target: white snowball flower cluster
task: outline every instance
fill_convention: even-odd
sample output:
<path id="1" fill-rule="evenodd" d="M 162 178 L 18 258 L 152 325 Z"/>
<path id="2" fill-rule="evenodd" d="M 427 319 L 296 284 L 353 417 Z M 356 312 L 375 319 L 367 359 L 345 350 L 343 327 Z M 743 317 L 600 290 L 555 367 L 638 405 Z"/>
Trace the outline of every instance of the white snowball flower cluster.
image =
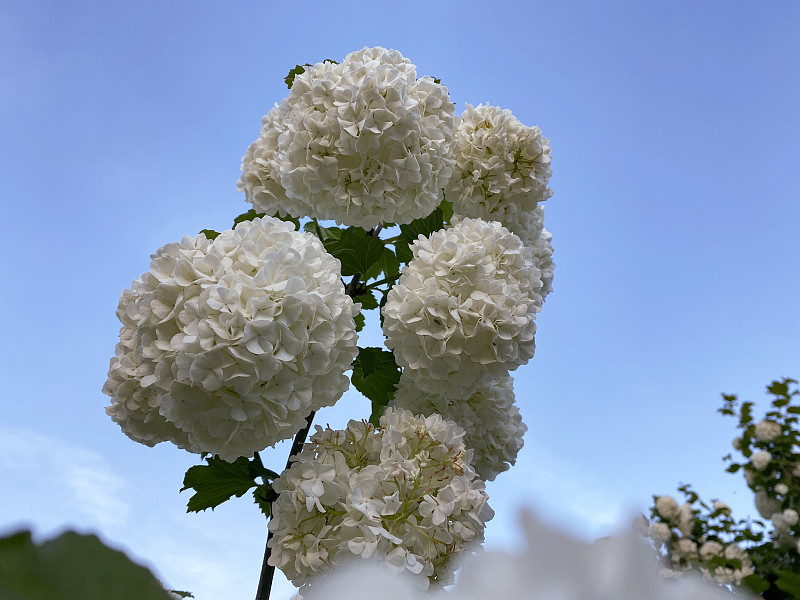
<path id="1" fill-rule="evenodd" d="M 678 511 L 679 509 L 677 501 L 671 495 L 661 495 L 655 499 L 655 506 L 660 516 L 668 522 L 678 516 Z"/>
<path id="2" fill-rule="evenodd" d="M 439 414 L 465 429 L 464 444 L 473 451 L 472 464 L 479 478 L 488 481 L 494 480 L 498 474 L 509 469 L 515 463 L 517 455 L 523 444 L 523 435 L 527 429 L 514 402 L 513 378 L 507 376 L 481 384 L 467 400 L 454 400 L 443 395 L 425 393 L 415 384 L 413 379 L 404 374 L 401 378 L 394 396 L 394 406 L 414 413 L 426 415 Z"/>
<path id="3" fill-rule="evenodd" d="M 752 455 L 751 460 L 753 467 L 758 471 L 763 471 L 772 460 L 772 456 L 770 452 L 764 450 L 760 450 Z"/>
<path id="4" fill-rule="evenodd" d="M 453 227 L 432 233 L 428 238 L 421 236 L 410 246 L 414 256 L 404 269 L 398 282 L 389 292 L 382 311 L 384 318 L 383 328 L 387 347 L 393 350 L 397 363 L 404 367 L 422 391 L 465 400 L 476 391 L 477 386 L 491 378 L 502 377 L 528 361 L 534 354 L 535 316 L 542 304 L 540 275 L 533 262 L 532 250 L 522 245 L 518 237 L 496 222 L 487 222 L 477 219 L 464 219 Z"/>
<path id="5" fill-rule="evenodd" d="M 782 427 L 779 423 L 765 419 L 759 422 L 755 426 L 755 436 L 759 441 L 767 443 L 775 441 L 782 433 Z"/>
<path id="6" fill-rule="evenodd" d="M 590 544 L 583 543 L 545 526 L 529 514 L 524 513 L 522 529 L 527 539 L 527 547 L 514 554 L 492 551 L 471 556 L 461 570 L 457 584 L 448 590 L 426 595 L 431 600 L 485 600 L 490 597 L 505 600 L 555 599 L 566 600 L 722 600 L 731 597 L 729 592 L 689 576 L 676 580 L 665 580 L 658 572 L 651 554 L 641 541 L 632 536 L 608 539 Z M 369 590 L 363 597 L 379 596 L 382 600 L 417 600 L 422 596 L 409 579 L 389 573 L 378 564 L 361 563 L 331 572 L 317 580 L 303 595 L 304 600 L 351 600 L 354 596 L 354 582 L 358 582 L 358 589 Z"/>
<path id="7" fill-rule="evenodd" d="M 549 139 L 543 137 L 538 127 L 526 127 L 509 110 L 489 105 L 467 106 L 457 126 L 455 151 L 456 168 L 447 188 L 447 197 L 453 204 L 455 215 L 498 221 L 522 238 L 525 245 L 530 245 L 540 238 L 540 229 L 533 214 L 539 203 L 551 197 L 553 193 L 547 186 L 551 176 Z"/>
<path id="8" fill-rule="evenodd" d="M 269 564 L 280 568 L 297 586 L 306 583 L 314 576 L 357 557 L 378 559 L 399 571 L 406 571 L 418 576 L 425 587 L 430 581 L 443 585 L 451 582 L 455 565 L 452 559 L 468 547 L 482 541 L 485 522 L 493 516 L 484 487 L 470 466 L 470 451 L 463 446 L 463 429 L 437 415 L 424 418 L 389 407 L 381 418 L 381 428 L 375 429 L 370 423 L 350 421 L 344 430 L 318 429 L 293 464 L 273 485 L 279 496 L 273 504 Z"/>
<path id="9" fill-rule="evenodd" d="M 167 440 L 194 452 L 207 451 L 230 461 L 253 453 L 299 432 L 309 412 L 334 404 L 350 384 L 344 373 L 357 355 L 354 317 L 358 312 L 340 280 L 340 265 L 311 234 L 295 232 L 292 225 L 276 219 L 266 218 L 241 223 L 210 242 L 203 234 L 161 247 L 152 257 L 151 268 L 123 292 L 117 313 L 123 324 L 104 390 L 112 399 L 107 411 L 129 437 L 148 446 Z"/>
<path id="10" fill-rule="evenodd" d="M 296 217 L 311 216 L 369 229 L 381 222 L 405 224 L 431 213 L 442 199 L 442 190 L 451 176 L 453 167 L 454 106 L 446 88 L 427 76 L 417 79 L 416 67 L 395 50 L 367 47 L 346 56 L 341 64 L 326 62 L 316 64 L 295 77 L 289 96 L 263 117 L 261 135 L 248 149 L 244 157 L 238 187 L 258 212 L 290 214 Z"/>

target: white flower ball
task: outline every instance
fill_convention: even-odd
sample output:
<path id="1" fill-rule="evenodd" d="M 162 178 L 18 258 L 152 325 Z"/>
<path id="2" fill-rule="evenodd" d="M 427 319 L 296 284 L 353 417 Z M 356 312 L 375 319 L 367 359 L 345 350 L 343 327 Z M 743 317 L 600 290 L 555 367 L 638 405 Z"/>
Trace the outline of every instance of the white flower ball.
<path id="1" fill-rule="evenodd" d="M 707 541 L 701 546 L 699 550 L 699 554 L 702 559 L 707 561 L 717 556 L 720 556 L 723 552 L 723 545 L 718 542 L 714 541 Z"/>
<path id="2" fill-rule="evenodd" d="M 780 501 L 770 497 L 765 491 L 762 490 L 755 493 L 754 499 L 755 505 L 758 512 L 762 518 L 768 519 L 780 509 Z"/>
<path id="3" fill-rule="evenodd" d="M 797 524 L 800 517 L 795 509 L 788 508 L 783 511 L 782 516 L 785 523 L 790 527 L 792 527 Z"/>
<path id="4" fill-rule="evenodd" d="M 132 439 L 150 445 L 167 440 L 194 452 L 207 451 L 231 462 L 290 437 L 301 429 L 309 412 L 334 404 L 350 384 L 345 372 L 357 354 L 354 316 L 359 312 L 343 289 L 339 261 L 328 254 L 314 235 L 295 232 L 291 224 L 266 217 L 245 222 L 209 241 L 203 234 L 164 246 L 153 257 L 149 271 L 123 293 L 117 313 L 123 325 L 104 391 L 112 397 L 107 412 Z"/>
<path id="5" fill-rule="evenodd" d="M 454 422 L 465 430 L 464 445 L 473 451 L 472 465 L 480 479 L 491 482 L 500 473 L 507 470 L 515 463 L 517 455 L 523 444 L 523 435 L 527 429 L 514 402 L 513 379 L 509 376 L 490 381 L 482 385 L 466 400 L 453 400 L 444 395 L 425 393 L 415 384 L 413 378 L 405 374 L 401 377 L 394 399 L 394 405 L 398 408 L 427 416 L 437 413 Z"/>
<path id="6" fill-rule="evenodd" d="M 713 502 L 713 511 L 721 511 L 725 514 L 730 514 L 731 509 L 727 503 L 717 500 Z"/>
<path id="7" fill-rule="evenodd" d="M 784 495 L 788 494 L 789 490 L 789 488 L 786 484 L 782 483 L 779 483 L 774 486 L 774 490 L 777 494 Z"/>
<path id="8" fill-rule="evenodd" d="M 551 197 L 553 193 L 547 186 L 551 176 L 549 139 L 543 137 L 538 127 L 526 127 L 509 110 L 489 105 L 467 106 L 458 124 L 455 137 L 455 170 L 447 188 L 447 197 L 452 203 L 456 214 L 466 217 L 498 221 L 526 241 L 538 239 L 538 233 L 528 234 L 526 230 L 527 220 L 523 215 L 534 213 L 539 203 Z"/>
<path id="9" fill-rule="evenodd" d="M 655 522 L 650 527 L 648 531 L 649 537 L 658 544 L 663 544 L 669 542 L 672 537 L 672 531 L 666 523 L 662 522 Z"/>
<path id="10" fill-rule="evenodd" d="M 671 495 L 661 495 L 655 499 L 655 506 L 660 516 L 665 520 L 670 521 L 677 517 L 679 509 L 677 502 Z"/>
<path id="11" fill-rule="evenodd" d="M 773 421 L 767 420 L 765 419 L 756 424 L 755 429 L 755 434 L 758 440 L 768 443 L 773 441 L 781 436 L 782 428 L 780 424 Z"/>
<path id="12" fill-rule="evenodd" d="M 678 512 L 677 516 L 678 522 L 678 530 L 685 536 L 690 536 L 694 525 L 694 516 L 692 508 L 689 503 L 683 503 L 678 508 Z"/>
<path id="13" fill-rule="evenodd" d="M 771 460 L 772 456 L 769 452 L 764 450 L 761 450 L 752 455 L 751 460 L 753 467 L 758 471 L 763 471 L 767 466 Z"/>
<path id="14" fill-rule="evenodd" d="M 344 430 L 318 429 L 295 461 L 273 485 L 279 496 L 273 504 L 269 564 L 280 568 L 295 585 L 307 583 L 310 578 L 358 558 L 375 558 L 397 570 L 419 576 L 421 583 L 445 585 L 451 582 L 456 565 L 453 559 L 466 549 L 482 541 L 485 522 L 493 517 L 484 486 L 470 466 L 471 452 L 463 445 L 464 430 L 437 414 L 424 418 L 390 407 L 381 418 L 380 430 L 365 422 L 350 421 Z"/>
<path id="15" fill-rule="evenodd" d="M 741 450 L 742 439 L 741 437 L 737 437 L 732 440 L 732 447 L 736 450 Z"/>
<path id="16" fill-rule="evenodd" d="M 534 354 L 535 316 L 542 304 L 540 273 L 534 266 L 531 249 L 523 246 L 519 238 L 498 223 L 465 218 L 453 227 L 432 233 L 429 238 L 421 236 L 411 246 L 413 258 L 404 269 L 398 282 L 389 292 L 382 313 L 384 317 L 383 327 L 387 347 L 393 350 L 397 363 L 405 368 L 420 389 L 428 393 L 463 399 L 469 398 L 481 384 L 489 379 L 502 377 L 528 361 Z"/>
<path id="17" fill-rule="evenodd" d="M 369 229 L 382 222 L 405 224 L 431 213 L 442 200 L 442 191 L 453 171 L 454 106 L 446 88 L 427 76 L 417 80 L 416 67 L 395 50 L 367 47 L 346 56 L 341 64 L 326 62 L 316 64 L 295 77 L 289 96 L 263 117 L 261 136 L 247 149 L 238 186 L 257 211 L 272 214 L 278 211 L 298 217 L 310 216 Z"/>

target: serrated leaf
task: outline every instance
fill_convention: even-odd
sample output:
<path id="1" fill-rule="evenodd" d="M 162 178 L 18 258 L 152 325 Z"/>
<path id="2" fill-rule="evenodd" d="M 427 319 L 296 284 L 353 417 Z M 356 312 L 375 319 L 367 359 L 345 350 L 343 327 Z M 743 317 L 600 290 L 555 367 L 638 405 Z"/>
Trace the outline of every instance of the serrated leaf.
<path id="1" fill-rule="evenodd" d="M 210 229 L 203 229 L 198 233 L 200 233 L 205 235 L 207 239 L 212 240 L 219 236 L 221 234 L 220 233 L 214 230 Z"/>
<path id="2" fill-rule="evenodd" d="M 234 227 L 240 223 L 246 221 L 250 221 L 256 218 L 260 218 L 265 216 L 265 213 L 259 213 L 254 210 L 255 209 L 251 209 L 246 212 L 241 214 L 234 219 Z"/>
<path id="3" fill-rule="evenodd" d="M 309 67 L 313 65 L 307 63 L 304 65 L 298 65 L 289 71 L 287 75 L 284 80 L 288 88 L 290 90 L 293 84 L 295 77 L 305 72 L 305 67 Z"/>
<path id="4" fill-rule="evenodd" d="M 0 598 L 11 600 L 57 600 L 77 598 L 84 600 L 170 600 L 169 594 L 149 570 L 132 562 L 124 553 L 107 547 L 95 535 L 83 535 L 70 531 L 39 545 L 33 543 L 29 530 L 0 539 Z"/>
<path id="5" fill-rule="evenodd" d="M 187 506 L 187 512 L 199 512 L 209 508 L 213 509 L 217 506 L 235 496 L 240 497 L 253 487 L 259 485 L 254 480 L 250 470 L 250 461 L 246 458 L 240 456 L 233 464 L 214 456 L 205 459 L 209 464 L 194 466 L 188 469 L 185 475 L 181 492 L 190 489 L 194 489 L 195 493 L 189 500 Z"/>
<path id="6" fill-rule="evenodd" d="M 377 300 L 374 295 L 371 291 L 367 291 L 365 294 L 357 296 L 353 298 L 353 302 L 361 303 L 361 310 L 371 310 L 379 307 L 379 305 Z"/>
<path id="7" fill-rule="evenodd" d="M 378 427 L 380 417 L 394 395 L 396 385 L 400 378 L 400 370 L 395 361 L 393 353 L 382 349 L 373 347 L 359 348 L 359 353 L 353 364 L 352 382 L 356 389 L 372 402 L 372 413 L 369 421 Z"/>
<path id="8" fill-rule="evenodd" d="M 341 262 L 342 276 L 351 276 L 357 274 L 366 274 L 382 257 L 384 246 L 381 240 L 372 236 L 368 236 L 362 228 L 350 227 L 342 231 L 340 239 L 324 239 L 323 243 L 327 251 Z"/>

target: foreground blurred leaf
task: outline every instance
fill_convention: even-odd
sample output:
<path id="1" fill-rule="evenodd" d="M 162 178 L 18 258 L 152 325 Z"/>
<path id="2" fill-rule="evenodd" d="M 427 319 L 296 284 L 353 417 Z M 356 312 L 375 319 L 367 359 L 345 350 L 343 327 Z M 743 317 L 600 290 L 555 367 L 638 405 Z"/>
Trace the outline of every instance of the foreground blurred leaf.
<path id="1" fill-rule="evenodd" d="M 83 535 L 70 531 L 40 545 L 33 544 L 30 531 L 24 531 L 0 540 L 0 599 L 9 600 L 172 600 L 170 595 L 148 569 L 134 563 L 122 552 L 108 548 L 95 535 Z"/>

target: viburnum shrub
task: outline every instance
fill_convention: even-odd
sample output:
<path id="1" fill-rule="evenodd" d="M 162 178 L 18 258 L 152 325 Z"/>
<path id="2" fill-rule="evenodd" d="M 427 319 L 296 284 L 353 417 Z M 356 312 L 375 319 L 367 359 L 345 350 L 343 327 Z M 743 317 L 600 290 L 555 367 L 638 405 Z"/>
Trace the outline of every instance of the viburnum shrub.
<path id="1" fill-rule="evenodd" d="M 735 395 L 723 395 L 722 415 L 738 417 L 737 427 L 742 433 L 733 440 L 733 447 L 741 457 L 738 463 L 730 453 L 724 459 L 730 463 L 727 472 L 742 472 L 749 488 L 753 491 L 756 510 L 763 520 L 735 520 L 728 505 L 718 500 L 708 505 L 687 485 L 679 488 L 686 500 L 681 504 L 669 495 L 655 496 L 647 533 L 660 553 L 664 575 L 677 578 L 690 571 L 698 572 L 705 578 L 735 589 L 747 589 L 767 599 L 779 600 L 800 598 L 800 448 L 800 391 L 796 380 L 786 378 L 772 383 L 766 389 L 772 397 L 770 408 L 760 421 L 754 421 L 752 402 L 740 402 Z"/>
<path id="2" fill-rule="evenodd" d="M 117 313 L 123 327 L 103 390 L 112 400 L 106 412 L 132 440 L 151 446 L 166 440 L 202 456 L 206 463 L 188 469 L 182 488 L 194 490 L 187 509 L 198 512 L 249 492 L 270 521 L 266 555 L 256 598 L 268 598 L 275 566 L 308 592 L 317 576 L 344 562 L 365 557 L 414 576 L 422 587 L 440 588 L 451 581 L 457 558 L 483 539 L 484 523 L 493 516 L 484 485 L 514 464 L 526 429 L 515 403 L 511 373 L 534 357 L 535 318 L 553 285 L 551 234 L 544 229 L 543 202 L 550 198 L 550 144 L 537 127 L 525 126 L 505 108 L 469 105 L 459 119 L 446 87 L 437 79 L 418 75 L 415 66 L 397 51 L 376 47 L 352 52 L 342 60 L 296 66 L 286 79 L 290 94 L 267 112 L 256 140 L 245 150 L 238 187 L 253 208 L 235 218 L 232 230 L 205 230 L 156 250 L 148 269 L 122 293 Z M 343 431 L 319 428 L 305 444 L 316 410 L 334 404 L 351 384 L 371 401 L 371 415 L 356 415 Z M 379 312 L 387 348 L 356 346 L 369 311 Z M 284 472 L 265 467 L 258 451 L 295 437 Z"/>

